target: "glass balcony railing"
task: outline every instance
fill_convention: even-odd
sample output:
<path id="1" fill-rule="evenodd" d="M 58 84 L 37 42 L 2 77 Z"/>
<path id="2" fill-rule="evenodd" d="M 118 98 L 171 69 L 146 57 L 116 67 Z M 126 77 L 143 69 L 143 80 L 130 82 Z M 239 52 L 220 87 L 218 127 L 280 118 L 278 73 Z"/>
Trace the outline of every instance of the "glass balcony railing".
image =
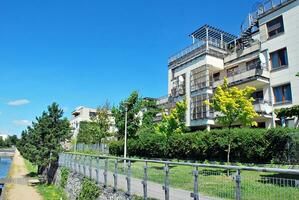
<path id="1" fill-rule="evenodd" d="M 169 58 L 168 63 L 172 63 L 172 62 L 189 54 L 193 52 L 202 53 L 206 51 L 209 46 L 218 48 L 219 49 L 223 49 L 221 50 L 227 49 L 227 44 L 226 44 L 220 40 L 210 37 L 208 40 L 208 44 L 207 46 L 207 41 L 199 40 L 198 40 L 193 44 L 180 51 Z"/>

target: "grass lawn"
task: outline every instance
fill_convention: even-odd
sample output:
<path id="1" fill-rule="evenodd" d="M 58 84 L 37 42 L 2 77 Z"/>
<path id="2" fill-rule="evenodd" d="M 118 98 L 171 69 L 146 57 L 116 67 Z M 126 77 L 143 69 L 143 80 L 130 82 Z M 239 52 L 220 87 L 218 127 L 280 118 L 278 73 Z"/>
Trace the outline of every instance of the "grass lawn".
<path id="1" fill-rule="evenodd" d="M 65 194 L 64 193 L 63 189 L 58 187 L 54 185 L 50 185 L 42 184 L 37 186 L 36 187 L 38 192 L 42 195 L 44 200 L 67 200 L 67 198 Z"/>
<path id="2" fill-rule="evenodd" d="M 66 196 L 62 188 L 60 188 L 54 185 L 41 184 L 36 186 L 37 191 L 41 194 L 44 200 L 67 200 Z M 25 159 L 24 158 L 25 165 L 28 171 L 30 177 L 37 177 L 37 166 L 32 164 L 31 162 Z"/>
<path id="3" fill-rule="evenodd" d="M 241 191 L 242 199 L 254 200 L 261 199 L 265 200 L 284 199 L 299 199 L 299 187 L 295 187 L 295 180 L 299 180 L 299 176 L 260 172 L 246 171 L 241 171 Z M 199 183 L 199 192 L 204 195 L 214 197 L 218 197 L 226 199 L 235 199 L 235 188 L 236 184 L 234 178 L 235 171 L 230 171 L 229 177 L 226 170 L 207 168 L 199 168 L 199 175 L 198 179 Z M 193 184 L 194 177 L 192 173 L 195 168 L 188 166 L 177 166 L 171 165 L 170 168 L 169 178 L 171 187 L 178 188 L 186 190 L 193 191 L 194 183 Z M 148 180 L 162 184 L 164 183 L 164 164 L 148 163 Z M 132 176 L 136 178 L 142 179 L 144 174 L 144 162 L 132 162 L 131 169 Z M 118 173 L 125 174 L 123 167 L 123 162 L 118 162 Z M 109 171 L 114 172 L 114 160 L 109 160 Z M 104 169 L 104 162 L 102 159 L 99 164 L 100 168 Z M 96 166 L 96 161 L 91 162 L 93 166 Z"/>

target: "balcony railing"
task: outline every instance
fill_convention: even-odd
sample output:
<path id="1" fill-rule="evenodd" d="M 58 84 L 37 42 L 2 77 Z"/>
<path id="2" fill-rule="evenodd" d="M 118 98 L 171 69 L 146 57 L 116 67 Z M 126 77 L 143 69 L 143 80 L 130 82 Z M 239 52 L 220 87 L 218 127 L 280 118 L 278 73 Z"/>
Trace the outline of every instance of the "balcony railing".
<path id="1" fill-rule="evenodd" d="M 210 37 L 208 40 L 208 45 L 207 45 L 207 41 L 199 40 L 195 41 L 197 42 L 193 44 L 180 51 L 169 58 L 168 63 L 171 63 L 176 60 L 194 51 L 198 51 L 201 53 L 205 52 L 207 50 L 207 46 L 209 48 L 209 45 L 213 47 L 215 47 L 219 49 L 227 49 L 227 45 L 223 42 L 220 40 Z"/>
<path id="2" fill-rule="evenodd" d="M 240 84 L 240 83 L 252 80 L 255 80 L 255 78 L 260 77 L 265 78 L 265 80 L 269 78 L 269 72 L 267 68 L 262 67 L 258 65 L 257 65 L 253 68 L 246 68 L 242 70 L 237 70 L 239 71 L 232 73 L 234 74 L 229 75 L 226 73 L 225 72 L 225 76 L 219 77 L 221 78 L 217 81 L 214 81 L 213 88 L 214 86 L 214 88 L 223 83 L 224 77 L 227 77 L 229 84 L 233 85 Z"/>
<path id="3" fill-rule="evenodd" d="M 253 103 L 254 108 L 256 112 L 262 114 L 262 113 L 269 114 L 273 111 L 272 107 L 271 102 L 263 99 L 255 99 L 255 101 Z"/>

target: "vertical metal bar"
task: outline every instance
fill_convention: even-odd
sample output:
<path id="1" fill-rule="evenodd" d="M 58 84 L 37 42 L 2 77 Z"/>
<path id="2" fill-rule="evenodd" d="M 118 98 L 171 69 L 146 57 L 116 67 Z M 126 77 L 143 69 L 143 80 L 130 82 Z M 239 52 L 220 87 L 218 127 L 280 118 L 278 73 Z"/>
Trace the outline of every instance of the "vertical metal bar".
<path id="1" fill-rule="evenodd" d="M 169 167 L 167 163 L 166 162 L 164 169 L 165 174 L 164 177 L 164 186 L 162 187 L 165 193 L 165 200 L 169 200 Z"/>
<path id="2" fill-rule="evenodd" d="M 241 200 L 241 179 L 240 170 L 238 169 L 236 173 L 236 193 L 235 197 L 236 195 L 236 200 Z"/>
<path id="3" fill-rule="evenodd" d="M 96 160 L 96 182 L 99 183 L 100 182 L 99 179 L 99 157 L 97 157 Z"/>
<path id="4" fill-rule="evenodd" d="M 198 167 L 195 167 L 197 168 L 193 171 L 194 179 L 194 190 L 192 194 L 191 192 L 191 198 L 192 196 L 194 200 L 199 200 L 198 184 L 198 175 L 199 175 L 198 171 Z"/>
<path id="5" fill-rule="evenodd" d="M 114 164 L 115 166 L 113 177 L 114 177 L 114 185 L 113 189 L 116 193 L 117 189 L 117 183 L 118 169 L 118 160 L 116 159 Z"/>
<path id="6" fill-rule="evenodd" d="M 126 176 L 127 184 L 127 193 L 126 193 L 129 198 L 131 195 L 131 161 L 128 161 L 127 168 L 127 178 Z"/>
<path id="7" fill-rule="evenodd" d="M 148 168 L 147 162 L 145 162 L 144 171 L 144 177 L 142 182 L 143 186 L 143 194 L 144 200 L 147 200 L 147 184 L 148 176 L 147 172 Z"/>
<path id="8" fill-rule="evenodd" d="M 86 176 L 86 165 L 85 167 L 86 163 L 86 157 L 84 154 L 83 159 L 83 174 L 85 178 Z"/>
<path id="9" fill-rule="evenodd" d="M 82 157 L 83 156 L 79 155 L 79 161 L 78 159 L 79 169 L 79 174 L 81 174 L 81 173 L 82 169 L 81 171 L 82 165 L 81 161 L 82 163 Z"/>
<path id="10" fill-rule="evenodd" d="M 108 186 L 107 179 L 108 164 L 108 158 L 106 158 L 105 161 L 104 174 L 103 172 L 104 178 L 104 187 L 107 187 Z"/>
<path id="11" fill-rule="evenodd" d="M 89 177 L 92 181 L 92 156 L 89 156 Z"/>

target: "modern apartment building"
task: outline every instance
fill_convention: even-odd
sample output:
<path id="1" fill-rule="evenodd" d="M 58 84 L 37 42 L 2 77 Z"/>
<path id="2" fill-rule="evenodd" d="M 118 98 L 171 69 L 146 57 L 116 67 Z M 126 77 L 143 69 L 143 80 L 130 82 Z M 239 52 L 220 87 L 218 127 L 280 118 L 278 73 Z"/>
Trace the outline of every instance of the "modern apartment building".
<path id="1" fill-rule="evenodd" d="M 73 137 L 76 137 L 79 132 L 80 124 L 81 121 L 90 121 L 97 116 L 97 110 L 93 108 L 83 107 L 85 106 L 78 106 L 72 113 L 72 118 L 70 121 L 71 126 L 73 130 Z M 115 122 L 114 118 L 111 113 L 110 118 L 110 125 L 109 132 L 116 132 Z"/>
<path id="2" fill-rule="evenodd" d="M 257 5 L 253 13 L 249 14 L 247 24 L 243 24 L 240 36 L 236 36 L 220 29 L 207 25 L 202 26 L 189 35 L 192 40 L 192 44 L 178 53 L 170 57 L 168 63 L 168 96 L 164 98 L 158 99 L 158 104 L 166 104 L 170 107 L 174 106 L 176 102 L 186 99 L 187 103 L 186 124 L 192 129 L 208 129 L 219 126 L 215 121 L 215 113 L 208 106 L 204 104 L 204 101 L 212 98 L 213 92 L 217 86 L 223 83 L 224 76 L 228 78 L 229 85 L 241 88 L 248 86 L 252 86 L 256 88 L 254 95 L 254 107 L 259 116 L 255 119 L 260 127 L 271 127 L 278 123 L 273 110 L 279 108 L 299 104 L 299 78 L 295 76 L 299 69 L 299 0 L 268 0 Z M 291 126 L 298 123 L 298 119 L 287 119 L 287 125 Z"/>

